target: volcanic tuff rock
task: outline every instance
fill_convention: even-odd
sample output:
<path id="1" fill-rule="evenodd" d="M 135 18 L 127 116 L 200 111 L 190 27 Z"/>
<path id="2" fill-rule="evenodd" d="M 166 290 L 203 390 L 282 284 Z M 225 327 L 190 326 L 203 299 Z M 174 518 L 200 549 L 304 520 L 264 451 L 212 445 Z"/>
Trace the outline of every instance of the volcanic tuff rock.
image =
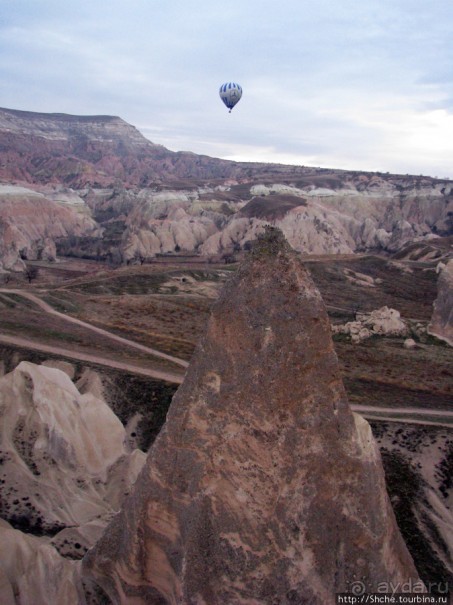
<path id="1" fill-rule="evenodd" d="M 91 217 L 90 212 L 80 198 L 78 204 L 55 201 L 47 198 L 41 193 L 22 187 L 0 185 L 0 269 L 13 270 L 21 270 L 24 266 L 23 259 L 32 260 L 40 259 L 47 260 L 55 260 L 56 256 L 55 240 L 61 238 L 85 235 L 94 236 L 99 232 L 99 228 Z M 57 193 L 53 192 L 52 196 L 60 197 Z"/>
<path id="2" fill-rule="evenodd" d="M 4 605 L 84 605 L 92 602 L 90 586 L 83 585 L 80 573 L 80 559 L 101 535 L 107 522 L 116 511 L 144 463 L 145 455 L 140 450 L 128 451 L 124 428 L 104 401 L 92 394 L 89 375 L 84 385 L 85 394 L 81 395 L 69 378 L 74 369 L 68 363 L 51 361 L 41 366 L 23 361 L 12 372 L 0 378 L 0 465 L 0 602 Z"/>
<path id="3" fill-rule="evenodd" d="M 329 321 L 319 293 L 311 279 L 278 230 L 269 228 L 223 291 L 212 311 L 206 334 L 195 353 L 184 382 L 173 399 L 165 425 L 149 453 L 147 462 L 131 493 L 97 545 L 84 557 L 84 572 L 99 583 L 115 603 L 242 605 L 301 603 L 327 605 L 335 603 L 335 592 L 353 590 L 356 582 L 372 593 L 380 582 L 417 581 L 417 573 L 397 527 L 386 491 L 380 456 L 366 421 L 349 410 L 331 337 Z"/>
<path id="4" fill-rule="evenodd" d="M 150 258 L 157 254 L 178 251 L 197 252 L 203 255 L 217 255 L 225 252 L 230 254 L 245 247 L 262 232 L 266 224 L 272 224 L 282 230 L 293 248 L 305 253 L 334 254 L 377 249 L 393 252 L 409 242 L 420 240 L 434 242 L 450 232 L 448 217 L 453 210 L 453 196 L 450 189 L 422 178 L 416 189 L 411 178 L 354 177 L 345 174 L 335 184 L 336 189 L 321 188 L 322 177 L 300 180 L 299 187 L 275 183 L 271 186 L 259 185 L 204 186 L 193 189 L 157 191 L 145 188 L 137 192 L 118 192 L 114 195 L 95 198 L 92 193 L 89 202 L 95 216 L 101 221 L 108 216 L 107 231 L 111 231 L 114 221 L 121 231 L 117 244 L 125 262 L 137 257 Z M 433 254 L 439 253 L 433 244 Z"/>
<path id="5" fill-rule="evenodd" d="M 407 336 L 409 331 L 407 325 L 401 318 L 399 311 L 385 306 L 366 314 L 362 313 L 357 314 L 356 321 L 350 322 L 343 325 L 333 325 L 332 330 L 334 334 L 346 334 L 350 336 L 352 342 L 358 343 L 371 337 L 376 335 L 385 336 Z"/>
<path id="6" fill-rule="evenodd" d="M 438 295 L 434 305 L 434 312 L 428 329 L 430 333 L 440 338 L 453 346 L 453 258 L 442 268 L 438 280 Z"/>
<path id="7" fill-rule="evenodd" d="M 263 230 L 266 224 L 271 224 L 282 230 L 293 248 L 306 253 L 323 254 L 352 253 L 356 251 L 381 249 L 393 252 L 409 242 L 436 238 L 450 233 L 449 213 L 453 212 L 453 196 L 451 188 L 422 178 L 416 186 L 410 177 L 353 176 L 345 173 L 334 182 L 335 190 L 321 187 L 324 177 L 299 179 L 299 186 L 277 183 L 270 185 L 236 185 L 179 191 L 160 191 L 142 190 L 135 197 L 135 203 L 129 196 L 122 237 L 119 245 L 126 261 L 138 254 L 146 258 L 162 252 L 172 252 L 176 250 L 197 251 L 203 255 L 215 255 L 243 248 Z M 115 197 L 101 203 L 101 207 L 117 216 L 125 212 L 124 196 L 120 196 L 117 210 Z"/>
<path id="8" fill-rule="evenodd" d="M 453 197 L 450 189 L 426 181 L 416 189 L 410 179 L 363 175 L 356 177 L 344 173 L 341 184 L 329 189 L 319 186 L 320 179 L 301 183 L 302 187 L 277 184 L 271 186 L 259 185 L 251 187 L 250 193 L 255 195 L 240 211 L 229 219 L 225 227 L 206 241 L 201 248 L 202 253 L 214 253 L 235 243 L 242 245 L 247 241 L 254 238 L 257 231 L 261 231 L 266 223 L 271 223 L 282 230 L 293 248 L 307 253 L 324 254 L 350 253 L 361 250 L 380 249 L 395 251 L 408 241 L 432 235 L 432 231 L 445 234 L 449 233 L 448 217 L 453 208 Z"/>
<path id="9" fill-rule="evenodd" d="M 86 601 L 80 580 L 80 561 L 72 561 L 64 559 L 55 549 L 41 538 L 29 535 L 14 529 L 6 522 L 0 519 L 0 602 L 4 605 L 53 605 L 65 604 L 85 605 Z"/>
<path id="10" fill-rule="evenodd" d="M 137 475 L 144 461 L 144 454 L 139 451 L 128 453 L 124 443 L 126 438 L 124 427 L 105 402 L 88 393 L 81 395 L 66 373 L 60 370 L 23 361 L 13 371 L 0 379 L 0 413 L 2 420 L 0 427 L 1 479 L 0 515 L 18 529 L 23 528 L 38 535 L 55 535 L 54 543 L 61 550 L 66 534 L 61 538 L 61 532 L 95 523 L 87 533 L 80 529 L 79 539 L 65 541 L 66 549 L 74 542 L 91 546 L 93 536 L 99 533 L 96 524 L 100 518 L 110 515 L 119 508 L 122 499 Z"/>
<path id="11" fill-rule="evenodd" d="M 373 432 L 381 449 L 387 486 L 396 517 L 421 576 L 429 589 L 429 583 L 434 592 L 448 592 L 453 584 L 453 493 L 451 466 L 453 450 L 452 431 L 445 426 L 422 424 L 387 422 L 383 420 L 372 420 Z"/>
<path id="12" fill-rule="evenodd" d="M 306 253 L 334 254 L 377 249 L 395 252 L 408 242 L 452 234 L 453 190 L 451 181 L 412 176 L 367 173 L 283 165 L 233 162 L 184 152 L 172 152 L 146 139 L 132 126 L 114 116 L 74 116 L 62 114 L 46 114 L 0 109 L 0 182 L 23 184 L 44 194 L 48 200 L 68 203 L 70 199 L 86 202 L 103 232 L 76 233 L 70 229 L 61 236 L 84 235 L 83 250 L 78 242 L 68 244 L 61 252 L 123 262 L 178 250 L 213 255 L 243 248 L 269 223 L 281 229 L 293 247 Z M 54 256 L 55 248 L 53 235 L 46 235 L 47 239 L 27 246 L 29 259 L 44 249 L 45 256 Z M 10 245 L 6 251 L 0 250 L 6 268 L 19 266 Z M 38 208 L 49 233 L 52 229 L 52 219 L 48 212 Z M 16 246 L 24 248 L 20 227 L 19 232 L 11 231 L 7 239 L 17 239 Z M 61 187 L 72 187 L 75 191 L 61 195 Z M 15 226 L 14 212 L 10 225 Z"/>

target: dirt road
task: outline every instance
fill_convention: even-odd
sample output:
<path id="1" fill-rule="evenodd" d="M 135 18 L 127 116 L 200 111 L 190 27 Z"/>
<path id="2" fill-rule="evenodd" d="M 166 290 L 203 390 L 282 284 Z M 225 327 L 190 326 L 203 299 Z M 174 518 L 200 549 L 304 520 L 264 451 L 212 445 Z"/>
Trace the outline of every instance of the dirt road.
<path id="1" fill-rule="evenodd" d="M 448 427 L 453 429 L 453 411 L 449 411 L 435 410 L 427 408 L 405 408 L 397 407 L 393 408 L 372 406 L 354 404 L 350 406 L 352 410 L 371 420 L 379 420 L 391 422 L 405 422 L 413 424 L 417 424 Z"/>
<path id="2" fill-rule="evenodd" d="M 72 350 L 29 341 L 23 338 L 8 335 L 0 334 L 0 342 L 20 346 L 26 348 L 63 356 L 68 358 L 106 366 L 170 382 L 176 384 L 182 384 L 183 376 L 175 373 L 150 369 Z M 432 424 L 451 427 L 453 423 L 453 411 L 442 411 L 425 408 L 400 408 L 378 407 L 362 405 L 351 405 L 352 410 L 361 414 L 371 419 L 422 424 Z M 9 294 L 13 293 L 31 301 L 45 312 L 59 317 L 67 321 L 81 326 L 113 340 L 174 363 L 183 368 L 187 368 L 189 364 L 185 361 L 122 337 L 57 311 L 34 294 L 22 290 L 0 289 L 1 293 Z M 426 416 L 426 421 L 420 417 Z"/>
<path id="3" fill-rule="evenodd" d="M 0 343 L 19 346 L 24 348 L 57 355 L 67 358 L 105 366 L 169 382 L 175 384 L 181 384 L 184 377 L 173 373 L 144 368 L 131 364 L 124 363 L 59 347 L 50 346 L 40 343 L 35 343 L 23 338 L 8 335 L 0 334 Z M 360 405 L 351 405 L 351 409 L 369 419 L 416 424 L 422 424 L 438 426 L 453 427 L 453 412 L 432 410 L 425 408 L 382 408 Z M 419 418 L 426 415 L 426 421 Z"/>
<path id="4" fill-rule="evenodd" d="M 424 415 L 443 418 L 453 418 L 453 411 L 434 410 L 429 408 L 405 407 L 397 407 L 393 408 L 389 407 L 381 407 L 355 404 L 350 407 L 355 411 L 362 413 L 371 412 L 376 413 L 406 415 Z"/>
<path id="5" fill-rule="evenodd" d="M 132 364 L 128 364 L 109 359 L 72 350 L 33 342 L 23 338 L 2 334 L 0 334 L 0 343 L 19 346 L 24 348 L 57 355 L 67 358 L 105 366 L 129 372 L 129 373 L 138 374 L 165 381 L 176 384 L 181 384 L 183 380 L 183 376 L 164 371 L 143 368 Z"/>
<path id="6" fill-rule="evenodd" d="M 188 367 L 188 362 L 176 357 L 164 353 L 131 340 L 121 337 L 98 327 L 55 310 L 48 304 L 35 295 L 26 291 L 9 289 L 0 289 L 0 293 L 10 294 L 12 293 L 23 297 L 31 301 L 41 309 L 47 313 L 51 314 L 71 323 L 76 324 L 99 334 L 112 340 L 165 360 L 169 361 L 184 368 Z"/>

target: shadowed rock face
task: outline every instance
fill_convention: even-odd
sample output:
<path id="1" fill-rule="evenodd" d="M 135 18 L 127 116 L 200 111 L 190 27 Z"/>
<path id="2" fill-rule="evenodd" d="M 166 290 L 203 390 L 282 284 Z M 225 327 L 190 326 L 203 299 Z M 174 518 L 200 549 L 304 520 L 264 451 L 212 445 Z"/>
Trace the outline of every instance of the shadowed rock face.
<path id="1" fill-rule="evenodd" d="M 453 259 L 451 259 L 442 270 L 439 276 L 438 283 L 438 295 L 434 305 L 433 315 L 429 327 L 429 332 L 453 346 Z"/>
<path id="2" fill-rule="evenodd" d="M 380 583 L 417 581 L 417 573 L 399 533 L 386 492 L 381 460 L 368 424 L 349 409 L 331 339 L 329 321 L 319 293 L 303 266 L 277 230 L 269 228 L 224 290 L 213 309 L 206 334 L 194 356 L 184 382 L 172 402 L 165 427 L 154 444 L 134 490 L 95 548 L 84 558 L 85 573 L 99 583 L 115 603 L 246 605 L 303 603 L 325 605 L 335 602 L 335 593 L 354 589 L 354 582 L 362 582 L 364 590 L 374 592 Z"/>
<path id="3" fill-rule="evenodd" d="M 25 267 L 23 259 L 32 260 L 55 260 L 56 254 L 55 240 L 72 236 L 95 236 L 100 234 L 97 225 L 90 215 L 89 210 L 83 203 L 75 207 L 69 204 L 65 207 L 29 189 L 0 184 L 0 269 L 20 271 Z"/>

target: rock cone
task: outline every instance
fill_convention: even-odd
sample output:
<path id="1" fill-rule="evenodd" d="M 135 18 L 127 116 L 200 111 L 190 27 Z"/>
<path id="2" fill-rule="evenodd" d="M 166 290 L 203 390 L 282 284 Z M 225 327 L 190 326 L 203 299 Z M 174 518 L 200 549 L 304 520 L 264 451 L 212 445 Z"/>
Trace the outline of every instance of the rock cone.
<path id="1" fill-rule="evenodd" d="M 349 410 L 330 334 L 330 325 L 321 297 L 305 269 L 279 232 L 269 227 L 222 293 L 212 312 L 206 333 L 193 358 L 185 380 L 175 396 L 164 427 L 153 446 L 132 493 L 95 548 L 85 556 L 84 572 L 96 580 L 115 603 L 209 605 L 334 604 L 336 591 L 375 591 L 383 582 L 402 583 L 419 579 L 396 524 L 387 495 L 380 457 L 368 424 Z"/>
<path id="2" fill-rule="evenodd" d="M 126 435 L 121 423 L 104 401 L 88 393 L 81 395 L 66 373 L 60 370 L 23 361 L 10 373 L 0 379 L 0 515 L 16 528 L 39 535 L 52 535 L 65 528 L 75 528 L 111 514 L 119 509 L 125 491 L 142 466 L 144 456 L 142 452 L 127 453 L 124 443 Z"/>

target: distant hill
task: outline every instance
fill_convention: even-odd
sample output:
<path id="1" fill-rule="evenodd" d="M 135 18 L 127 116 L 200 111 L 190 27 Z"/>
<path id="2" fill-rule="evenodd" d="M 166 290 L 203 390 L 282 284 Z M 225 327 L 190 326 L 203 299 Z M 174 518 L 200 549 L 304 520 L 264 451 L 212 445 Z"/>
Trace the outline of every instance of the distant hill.
<path id="1" fill-rule="evenodd" d="M 250 177 L 252 173 L 266 174 L 305 173 L 310 171 L 301 167 L 235 162 L 213 158 L 188 152 L 173 152 L 148 140 L 133 126 L 118 117 L 101 115 L 95 116 L 77 116 L 59 113 L 38 113 L 0 108 L 0 181 L 11 183 L 62 184 L 79 189 L 87 186 L 98 187 L 111 187 L 119 185 L 124 188 L 158 186 L 165 182 L 185 187 L 199 180 L 205 180 Z"/>
<path id="2" fill-rule="evenodd" d="M 194 253 L 206 256 L 230 255 L 242 251 L 267 223 L 279 227 L 295 249 L 308 254 L 351 254 L 355 252 L 395 252 L 420 241 L 432 247 L 418 253 L 419 259 L 427 255 L 433 260 L 445 258 L 450 251 L 429 242 L 453 234 L 453 182 L 421 176 L 383 174 L 278 164 L 232 162 L 188 152 L 173 152 L 148 140 L 133 126 L 116 116 L 79 116 L 0 109 L 0 269 L 21 271 L 26 260 L 72 255 L 119 263 L 142 262 L 163 253 Z"/>

